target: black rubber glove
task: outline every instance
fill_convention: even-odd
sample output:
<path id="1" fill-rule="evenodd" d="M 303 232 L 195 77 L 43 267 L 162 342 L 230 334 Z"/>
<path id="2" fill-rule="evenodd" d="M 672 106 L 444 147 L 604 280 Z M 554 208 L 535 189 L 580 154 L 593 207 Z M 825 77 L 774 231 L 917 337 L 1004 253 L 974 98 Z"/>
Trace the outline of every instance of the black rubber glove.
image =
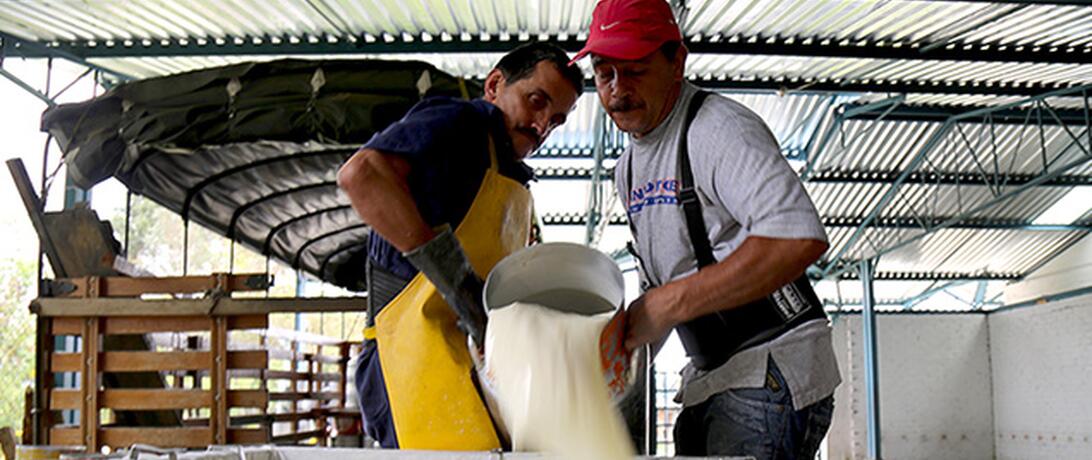
<path id="1" fill-rule="evenodd" d="M 483 281 L 473 270 L 460 244 L 450 228 L 444 228 L 434 239 L 402 255 L 431 281 L 443 298 L 457 315 L 459 327 L 474 340 L 476 347 L 484 347 L 484 342 L 487 319 L 482 301 Z"/>

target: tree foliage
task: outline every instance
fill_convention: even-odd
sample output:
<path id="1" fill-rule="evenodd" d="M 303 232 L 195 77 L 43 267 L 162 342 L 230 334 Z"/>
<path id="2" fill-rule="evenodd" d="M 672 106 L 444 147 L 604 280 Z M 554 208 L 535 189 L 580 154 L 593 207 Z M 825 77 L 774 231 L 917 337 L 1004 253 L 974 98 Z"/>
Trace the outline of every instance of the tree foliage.
<path id="1" fill-rule="evenodd" d="M 35 322 L 28 309 L 29 302 L 35 293 L 33 284 L 36 274 L 36 266 L 33 260 L 7 258 L 0 261 L 0 320 L 4 325 L 0 330 L 0 366 L 3 370 L 0 374 L 0 426 L 9 426 L 21 431 L 24 406 L 24 392 L 27 387 L 33 385 L 34 367 L 34 350 Z"/>

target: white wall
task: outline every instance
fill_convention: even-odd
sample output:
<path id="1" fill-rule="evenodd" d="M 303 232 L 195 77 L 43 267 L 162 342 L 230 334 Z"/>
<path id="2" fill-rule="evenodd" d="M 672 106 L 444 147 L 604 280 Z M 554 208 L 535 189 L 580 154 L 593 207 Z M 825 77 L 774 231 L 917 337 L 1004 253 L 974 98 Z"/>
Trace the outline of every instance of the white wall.
<path id="1" fill-rule="evenodd" d="M 1051 303 L 996 313 L 989 316 L 991 355 L 994 378 L 994 403 L 997 459 L 1065 459 L 1092 458 L 1092 294 Z"/>
<path id="2" fill-rule="evenodd" d="M 877 320 L 881 422 L 881 448 L 884 459 L 993 459 L 994 453 L 991 384 L 986 316 L 979 314 L 946 314 L 942 315 L 880 315 Z M 836 407 L 833 425 L 828 440 L 828 457 L 832 460 L 866 458 L 866 414 L 861 319 L 860 315 L 846 315 L 835 320 L 835 348 L 842 369 L 843 381 L 836 394 Z"/>
<path id="3" fill-rule="evenodd" d="M 1029 275 L 1023 280 L 1006 287 L 1004 295 L 1005 304 L 1014 304 L 1047 296 L 1092 286 L 1092 236 L 1086 236 L 1060 255 Z"/>

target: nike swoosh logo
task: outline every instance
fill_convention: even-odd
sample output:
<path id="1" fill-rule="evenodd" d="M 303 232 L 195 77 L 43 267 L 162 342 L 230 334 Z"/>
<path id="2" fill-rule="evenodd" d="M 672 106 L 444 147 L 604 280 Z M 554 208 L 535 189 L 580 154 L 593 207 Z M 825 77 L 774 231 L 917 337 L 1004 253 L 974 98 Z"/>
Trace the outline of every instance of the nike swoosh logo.
<path id="1" fill-rule="evenodd" d="M 601 31 L 605 31 L 610 29 L 620 24 L 623 21 L 615 21 L 615 22 L 608 24 L 604 25 L 600 25 L 600 29 Z"/>

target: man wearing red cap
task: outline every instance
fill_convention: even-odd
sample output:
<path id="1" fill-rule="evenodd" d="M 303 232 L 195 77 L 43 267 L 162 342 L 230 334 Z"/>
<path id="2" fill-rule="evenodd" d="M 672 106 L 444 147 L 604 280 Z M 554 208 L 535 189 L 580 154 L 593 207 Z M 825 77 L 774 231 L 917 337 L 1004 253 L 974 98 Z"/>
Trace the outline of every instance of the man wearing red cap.
<path id="1" fill-rule="evenodd" d="M 574 60 L 590 54 L 599 99 L 619 129 L 630 134 L 630 143 L 615 168 L 615 182 L 624 201 L 635 241 L 644 294 L 628 307 L 626 346 L 632 349 L 664 339 L 674 328 L 692 360 L 683 372 L 683 384 L 676 398 L 684 407 L 674 427 L 677 455 L 746 455 L 758 458 L 813 458 L 830 424 L 834 389 L 840 382 L 832 346 L 829 322 L 803 271 L 829 247 L 816 210 L 794 171 L 781 156 L 778 143 L 761 118 L 735 101 L 701 91 L 683 78 L 687 50 L 671 10 L 665 0 L 602 0 L 595 7 L 587 43 Z"/>

